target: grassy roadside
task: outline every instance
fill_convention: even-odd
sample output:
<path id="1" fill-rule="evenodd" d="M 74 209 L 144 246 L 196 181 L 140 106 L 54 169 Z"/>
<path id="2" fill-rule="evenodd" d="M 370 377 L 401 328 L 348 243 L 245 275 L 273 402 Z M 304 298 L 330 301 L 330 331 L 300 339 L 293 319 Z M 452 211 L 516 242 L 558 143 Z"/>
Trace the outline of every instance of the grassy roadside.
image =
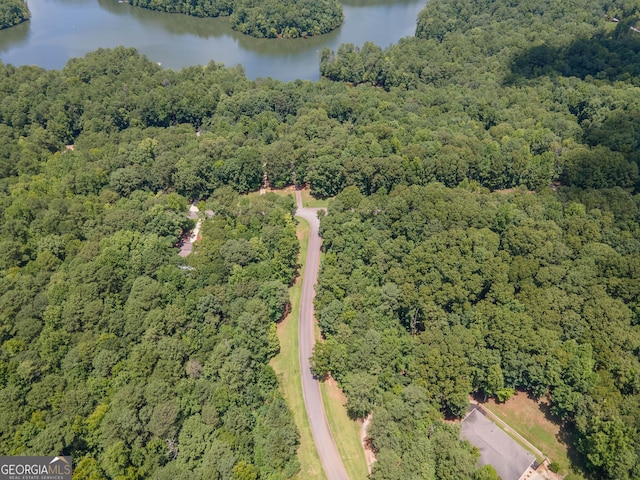
<path id="1" fill-rule="evenodd" d="M 313 439 L 303 399 L 299 368 L 298 331 L 299 309 L 302 281 L 302 274 L 290 290 L 291 304 L 291 312 L 283 322 L 278 325 L 278 334 L 282 352 L 272 359 L 271 364 L 277 374 L 282 393 L 293 414 L 295 422 L 301 436 L 298 456 L 301 466 L 301 472 L 293 478 L 297 480 L 326 480 Z M 350 479 L 354 480 L 367 479 L 368 472 L 363 450 L 360 441 L 360 424 L 348 418 L 345 406 L 346 399 L 335 383 L 321 383 L 321 390 L 330 428 Z M 300 272 L 304 272 L 309 234 L 309 224 L 298 217 L 297 231 L 300 244 Z M 303 190 L 303 202 L 305 206 L 319 207 L 326 206 L 327 201 L 319 201 L 312 198 L 307 190 Z M 316 323 L 316 336 L 320 339 L 320 330 Z M 286 191 L 277 191 L 276 194 L 286 195 L 291 193 Z"/>
<path id="2" fill-rule="evenodd" d="M 278 334 L 282 351 L 272 359 L 271 364 L 277 375 L 282 393 L 293 414 L 296 425 L 300 433 L 300 446 L 298 450 L 298 456 L 301 466 L 301 472 L 293 478 L 297 480 L 326 480 L 313 439 L 304 403 L 299 372 L 298 347 L 298 329 L 299 307 L 301 293 L 302 277 L 301 275 L 290 290 L 292 308 L 290 313 L 287 317 L 278 327 Z M 297 229 L 300 245 L 300 264 L 302 273 L 306 259 L 306 251 L 309 235 L 309 226 L 307 222 L 300 220 Z"/>
<path id="3" fill-rule="evenodd" d="M 346 398 L 335 382 L 331 380 L 321 383 L 321 389 L 323 400 L 330 428 L 350 479 L 353 480 L 365 480 L 368 476 L 368 470 L 363 449 L 360 441 L 361 423 L 350 419 L 345 408 Z"/>
<path id="4" fill-rule="evenodd" d="M 346 406 L 347 399 L 333 378 L 320 384 L 323 402 L 332 434 L 350 480 L 359 480 L 368 478 L 368 469 L 364 452 L 361 442 L 361 423 L 350 419 L 347 413 Z M 317 341 L 321 341 L 321 332 L 319 326 L 316 322 L 315 329 Z M 325 254 L 321 251 L 320 262 L 322 266 Z M 303 204 L 305 192 L 311 198 L 308 190 L 303 190 Z M 316 202 L 324 202 L 325 207 L 329 200 L 321 201 Z"/>
<path id="5" fill-rule="evenodd" d="M 347 399 L 333 378 L 320 384 L 322 397 L 330 428 L 340 454 L 350 479 L 355 480 L 366 479 L 368 475 L 368 469 L 364 452 L 360 439 L 361 423 L 350 419 L 347 413 L 346 406 Z M 321 330 L 316 322 L 315 330 L 317 340 L 321 341 Z M 324 253 L 321 252 L 320 263 L 324 261 Z"/>

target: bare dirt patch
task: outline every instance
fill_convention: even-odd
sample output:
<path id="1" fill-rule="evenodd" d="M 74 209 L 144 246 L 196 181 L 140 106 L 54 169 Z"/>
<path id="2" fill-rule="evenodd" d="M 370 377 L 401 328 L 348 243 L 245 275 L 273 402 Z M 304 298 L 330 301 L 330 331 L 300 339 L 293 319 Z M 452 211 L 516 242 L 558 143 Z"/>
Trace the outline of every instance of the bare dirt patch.
<path id="1" fill-rule="evenodd" d="M 280 339 L 282 344 L 281 334 L 281 331 L 285 329 L 288 324 L 290 320 L 290 315 L 287 315 L 284 319 L 276 324 L 276 330 Z"/>
<path id="2" fill-rule="evenodd" d="M 327 387 L 327 392 L 332 399 L 340 403 L 344 406 L 347 402 L 347 398 L 342 391 L 334 378 L 330 376 L 325 380 L 325 384 Z"/>
<path id="3" fill-rule="evenodd" d="M 494 190 L 495 193 L 504 194 L 502 195 L 507 195 L 515 192 L 522 191 L 521 189 L 517 188 L 506 188 L 508 189 L 504 189 Z M 532 190 L 524 190 L 525 194 L 532 194 L 536 192 Z"/>
<path id="4" fill-rule="evenodd" d="M 362 423 L 361 428 L 361 441 L 364 451 L 368 469 L 370 475 L 372 472 L 372 468 L 373 464 L 377 461 L 376 455 L 373 449 L 372 441 L 368 437 L 368 428 L 372 418 L 371 412 Z"/>

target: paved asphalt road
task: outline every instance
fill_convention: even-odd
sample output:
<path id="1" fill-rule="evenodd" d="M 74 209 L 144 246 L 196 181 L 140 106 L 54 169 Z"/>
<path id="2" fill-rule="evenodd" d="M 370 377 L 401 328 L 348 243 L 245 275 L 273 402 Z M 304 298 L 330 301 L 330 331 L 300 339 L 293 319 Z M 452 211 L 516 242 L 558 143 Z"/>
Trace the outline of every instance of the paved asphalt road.
<path id="1" fill-rule="evenodd" d="M 299 359 L 303 393 L 305 405 L 313 436 L 319 456 L 328 480 L 349 480 L 347 473 L 329 428 L 320 390 L 319 383 L 311 373 L 309 358 L 312 354 L 315 341 L 314 324 L 314 307 L 313 302 L 319 267 L 321 239 L 319 235 L 319 222 L 316 208 L 302 208 L 301 192 L 296 190 L 296 198 L 298 207 L 296 215 L 308 220 L 310 227 L 309 241 L 303 280 L 300 307 L 299 330 Z"/>

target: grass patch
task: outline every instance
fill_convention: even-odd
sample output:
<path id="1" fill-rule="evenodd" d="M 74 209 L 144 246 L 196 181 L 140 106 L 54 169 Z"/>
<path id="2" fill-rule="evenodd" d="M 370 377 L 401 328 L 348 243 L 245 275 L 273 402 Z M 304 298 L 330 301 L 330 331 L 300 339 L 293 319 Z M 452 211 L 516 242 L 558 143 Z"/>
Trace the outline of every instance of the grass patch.
<path id="1" fill-rule="evenodd" d="M 522 392 L 518 392 L 505 403 L 496 403 L 492 398 L 485 405 L 489 410 L 503 420 L 514 430 L 544 453 L 552 462 L 556 462 L 560 467 L 559 473 L 566 475 L 565 480 L 581 480 L 585 478 L 580 471 L 573 467 L 570 457 L 570 451 L 568 446 L 560 440 L 560 426 L 551 420 L 548 413 L 548 404 L 545 400 L 535 401 Z"/>
<path id="2" fill-rule="evenodd" d="M 265 192 L 270 193 L 280 196 L 291 196 L 295 200 L 295 187 L 287 187 L 282 189 L 270 189 Z M 262 191 L 254 191 L 246 194 L 247 197 L 252 199 L 260 196 Z"/>
<path id="3" fill-rule="evenodd" d="M 312 196 L 309 189 L 306 188 L 302 190 L 301 189 L 303 207 L 314 208 L 327 208 L 328 204 L 331 199 L 330 198 L 326 199 L 318 199 Z"/>
<path id="4" fill-rule="evenodd" d="M 314 208 L 326 208 L 331 198 L 323 199 L 318 199 L 312 196 L 309 189 L 307 188 L 301 190 L 301 192 L 303 207 Z M 272 193 L 281 196 L 291 196 L 295 199 L 295 188 L 292 186 L 281 189 L 271 189 L 267 190 L 267 193 Z M 261 195 L 259 191 L 247 193 L 247 197 L 254 198 Z"/>
<path id="5" fill-rule="evenodd" d="M 281 352 L 271 360 L 271 365 L 274 369 L 278 378 L 281 391 L 292 413 L 300 435 L 300 445 L 297 453 L 301 466 L 301 472 L 292 478 L 299 480 L 327 480 L 325 476 L 312 435 L 304 403 L 299 369 L 298 330 L 299 309 L 302 280 L 301 274 L 294 285 L 290 290 L 290 295 L 292 308 L 290 313 L 287 317 L 278 327 L 278 332 L 281 348 Z M 298 226 L 297 231 L 300 244 L 300 272 L 303 272 L 306 256 L 309 233 L 309 226 L 307 222 L 300 220 Z"/>
<path id="6" fill-rule="evenodd" d="M 350 419 L 345 408 L 346 398 L 333 379 L 330 379 L 321 383 L 321 390 L 325 409 L 327 413 L 328 422 L 333 436 L 349 477 L 352 480 L 365 480 L 368 476 L 368 470 L 363 448 L 360 441 L 361 423 Z"/>

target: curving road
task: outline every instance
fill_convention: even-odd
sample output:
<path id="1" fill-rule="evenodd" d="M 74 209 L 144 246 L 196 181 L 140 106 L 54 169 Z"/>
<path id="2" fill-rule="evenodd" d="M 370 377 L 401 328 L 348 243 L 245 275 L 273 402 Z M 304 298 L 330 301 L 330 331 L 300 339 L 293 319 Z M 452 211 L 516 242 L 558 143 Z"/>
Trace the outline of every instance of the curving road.
<path id="1" fill-rule="evenodd" d="M 300 305 L 299 330 L 298 340 L 299 344 L 299 359 L 304 401 L 312 433 L 320 459 L 328 480 L 349 480 L 347 473 L 337 448 L 329 427 L 323 403 L 318 380 L 311 374 L 310 360 L 315 342 L 314 317 L 314 308 L 313 301 L 315 293 L 314 287 L 317 281 L 320 258 L 321 239 L 319 235 L 319 220 L 317 216 L 318 208 L 303 208 L 301 196 L 301 191 L 296 191 L 297 210 L 296 215 L 308 221 L 310 230 L 306 261 L 304 272 Z"/>

